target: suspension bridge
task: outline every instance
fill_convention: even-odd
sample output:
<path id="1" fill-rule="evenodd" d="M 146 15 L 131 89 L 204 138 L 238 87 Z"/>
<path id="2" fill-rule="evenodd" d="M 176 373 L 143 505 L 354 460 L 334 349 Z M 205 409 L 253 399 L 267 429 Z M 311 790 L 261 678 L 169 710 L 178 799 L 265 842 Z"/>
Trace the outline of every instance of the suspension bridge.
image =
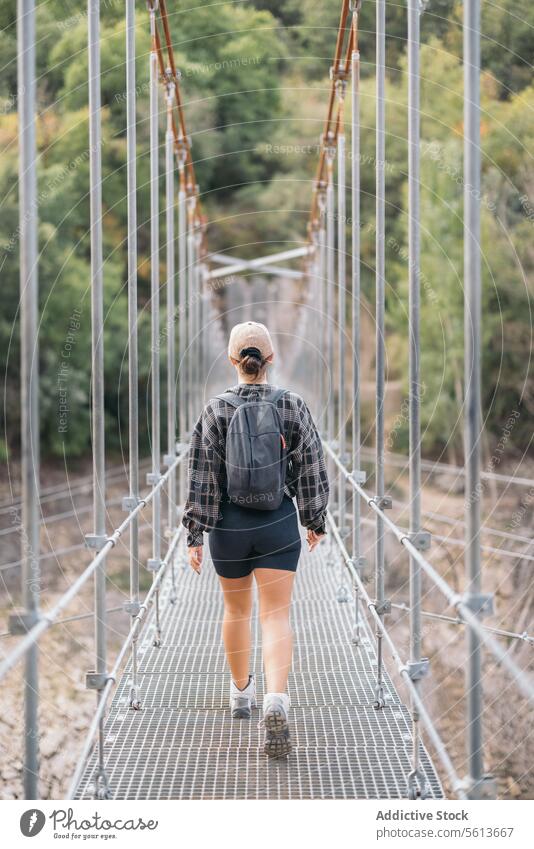
<path id="1" fill-rule="evenodd" d="M 515 535 L 481 526 L 480 397 L 481 294 L 480 221 L 480 2 L 464 2 L 464 107 L 465 467 L 455 471 L 465 477 L 464 553 L 465 579 L 462 593 L 451 586 L 432 561 L 431 536 L 421 521 L 448 518 L 422 509 L 420 426 L 419 235 L 420 20 L 425 3 L 408 0 L 409 344 L 409 528 L 399 526 L 386 485 L 385 464 L 405 461 L 385 451 L 385 145 L 386 131 L 385 0 L 376 0 L 376 199 L 375 288 L 376 364 L 374 453 L 361 447 L 360 160 L 360 54 L 358 24 L 361 0 L 342 0 L 316 178 L 312 182 L 308 229 L 299 244 L 251 260 L 209 250 L 209 222 L 203 210 L 165 0 L 150 0 L 142 13 L 126 0 L 128 272 L 129 490 L 120 501 L 125 517 L 115 528 L 108 527 L 108 487 L 115 478 L 106 467 L 104 412 L 104 345 L 99 0 L 88 1 L 93 476 L 90 482 L 93 528 L 84 540 L 88 562 L 50 607 L 40 593 L 42 507 L 58 497 L 57 489 L 40 487 L 39 461 L 38 286 L 39 281 L 34 0 L 18 0 L 18 67 L 22 417 L 21 559 L 1 567 L 20 570 L 24 607 L 11 613 L 8 633 L 17 640 L 0 662 L 0 681 L 20 670 L 24 681 L 24 796 L 35 800 L 40 794 L 39 644 L 89 583 L 94 584 L 94 669 L 81 671 L 97 699 L 67 792 L 68 798 L 443 798 L 491 798 L 496 785 L 485 766 L 483 656 L 490 656 L 527 715 L 534 699 L 534 682 L 509 651 L 514 641 L 534 642 L 529 633 L 488 626 L 482 620 L 492 612 L 492 597 L 482 584 L 483 534 L 495 533 L 515 545 Z M 207 565 L 200 579 L 187 568 L 181 521 L 189 435 L 204 400 L 223 385 L 222 361 L 228 324 L 246 317 L 261 310 L 279 342 L 281 363 L 295 362 L 295 369 L 276 376 L 303 390 L 319 423 L 329 464 L 333 495 L 328 521 L 328 541 L 302 558 L 294 601 L 295 656 L 290 681 L 295 749 L 286 761 L 270 762 L 261 755 L 257 723 L 232 720 L 227 705 L 228 676 L 220 636 L 222 604 L 213 570 Z M 151 451 L 150 463 L 139 458 L 136 128 L 136 16 L 145 13 L 151 36 L 150 73 Z M 460 775 L 426 698 L 425 681 L 432 674 L 423 639 L 422 618 L 429 616 L 465 629 L 465 738 L 468 772 Z M 123 612 L 130 625 L 117 654 L 109 655 L 107 569 L 118 545 L 129 551 L 129 597 Z M 388 596 L 386 534 L 409 556 L 409 605 L 396 605 Z M 387 624 L 392 610 L 403 608 L 410 616 L 409 644 L 398 645 Z M 443 597 L 443 613 L 422 609 L 422 579 Z M 232 289 L 224 316 L 214 296 L 218 287 L 245 278 L 253 282 Z M 147 515 L 150 519 L 151 557 L 141 565 L 140 537 Z M 254 667 L 261 681 L 261 639 L 256 618 Z M 153 575 L 147 594 L 140 592 L 141 567 Z M 168 367 L 165 386 L 160 383 L 161 356 L 165 347 Z M 373 462 L 373 490 L 366 487 L 365 463 Z M 272 280 L 284 281 L 284 293 L 267 294 Z M 371 526 L 372 542 L 363 550 L 361 529 Z M 162 408 L 166 411 L 167 445 L 161 446 Z M 160 244 L 160 211 L 165 214 L 166 245 Z M 159 197 L 160 162 L 164 162 L 165 194 Z M 291 312 L 292 332 L 282 327 L 284 310 Z M 160 297 L 165 299 L 166 320 L 161 322 Z M 166 122 L 163 144 L 160 127 L 162 111 Z M 345 119 L 346 99 L 350 98 L 350 122 Z M 257 282 L 260 296 L 249 295 Z"/>

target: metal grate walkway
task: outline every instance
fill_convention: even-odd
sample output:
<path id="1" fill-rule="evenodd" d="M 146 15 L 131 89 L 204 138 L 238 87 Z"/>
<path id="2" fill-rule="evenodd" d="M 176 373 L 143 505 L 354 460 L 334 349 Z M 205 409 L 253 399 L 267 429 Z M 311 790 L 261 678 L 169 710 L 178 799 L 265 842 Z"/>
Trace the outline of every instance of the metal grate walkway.
<path id="1" fill-rule="evenodd" d="M 269 761 L 261 751 L 262 731 L 257 728 L 258 713 L 249 721 L 231 719 L 228 708 L 228 676 L 220 633 L 222 601 L 212 563 L 205 563 L 201 579 L 184 567 L 183 549 L 177 555 L 177 602 L 170 604 L 170 575 L 162 588 L 163 646 L 153 647 L 153 623 L 149 621 L 139 646 L 141 712 L 129 710 L 129 665 L 120 681 L 104 728 L 107 771 L 113 799 L 220 799 L 401 798 L 406 796 L 406 779 L 410 769 L 411 726 L 409 714 L 386 674 L 386 707 L 380 712 L 373 708 L 376 658 L 369 631 L 363 626 L 361 645 L 353 645 L 354 603 L 339 604 L 335 599 L 339 566 L 328 565 L 325 545 L 312 554 L 303 554 L 297 576 L 293 608 L 295 646 L 293 670 L 289 681 L 293 750 L 286 761 Z M 95 758 L 93 753 L 78 787 L 76 798 L 94 798 Z M 422 765 L 434 799 L 443 797 L 441 785 L 426 751 L 421 750 Z M 251 666 L 256 673 L 259 695 L 263 696 L 258 622 L 254 617 L 253 632 L 257 642 Z"/>

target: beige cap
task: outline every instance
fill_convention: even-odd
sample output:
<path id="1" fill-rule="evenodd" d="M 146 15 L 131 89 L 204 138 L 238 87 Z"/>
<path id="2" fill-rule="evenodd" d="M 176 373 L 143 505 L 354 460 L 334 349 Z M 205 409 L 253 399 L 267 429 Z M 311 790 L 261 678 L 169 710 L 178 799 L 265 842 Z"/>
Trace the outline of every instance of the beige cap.
<path id="1" fill-rule="evenodd" d="M 246 348 L 253 347 L 258 349 L 262 355 L 263 359 L 267 359 L 273 352 L 273 347 L 271 337 L 266 326 L 260 323 L 249 321 L 234 326 L 231 332 L 229 341 L 228 350 L 229 355 L 234 359 L 239 360 L 241 351 Z"/>

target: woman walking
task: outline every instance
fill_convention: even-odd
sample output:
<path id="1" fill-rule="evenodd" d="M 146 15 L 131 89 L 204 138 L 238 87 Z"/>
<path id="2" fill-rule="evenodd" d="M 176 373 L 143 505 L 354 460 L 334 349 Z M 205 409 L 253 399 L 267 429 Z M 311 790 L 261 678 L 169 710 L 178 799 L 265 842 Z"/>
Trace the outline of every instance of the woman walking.
<path id="1" fill-rule="evenodd" d="M 233 327 L 228 346 L 229 359 L 237 372 L 238 384 L 207 403 L 196 424 L 191 439 L 189 463 L 189 490 L 183 518 L 191 567 L 200 574 L 203 557 L 203 533 L 208 532 L 210 552 L 224 596 L 223 642 L 231 673 L 230 704 L 233 718 L 249 718 L 256 703 L 255 679 L 250 672 L 252 589 L 254 578 L 258 589 L 265 681 L 263 708 L 266 755 L 277 758 L 290 752 L 288 674 L 291 666 L 293 641 L 289 618 L 292 590 L 301 548 L 295 498 L 301 523 L 307 530 L 307 543 L 311 552 L 325 534 L 325 517 L 329 492 L 326 465 L 318 432 L 305 402 L 295 393 L 277 388 L 267 382 L 267 371 L 274 355 L 270 334 L 263 324 L 248 322 Z"/>

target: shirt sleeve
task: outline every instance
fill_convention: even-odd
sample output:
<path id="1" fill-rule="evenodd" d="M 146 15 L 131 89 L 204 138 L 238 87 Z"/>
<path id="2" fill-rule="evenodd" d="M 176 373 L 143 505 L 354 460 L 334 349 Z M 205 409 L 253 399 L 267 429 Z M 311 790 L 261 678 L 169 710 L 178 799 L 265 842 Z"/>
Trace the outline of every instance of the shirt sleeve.
<path id="1" fill-rule="evenodd" d="M 211 531 L 221 517 L 220 510 L 221 495 L 220 478 L 221 465 L 220 436 L 217 419 L 209 403 L 197 421 L 191 437 L 188 466 L 188 492 L 182 522 L 187 530 L 187 546 L 199 546 L 203 544 L 203 533 Z"/>
<path id="2" fill-rule="evenodd" d="M 308 407 L 300 397 L 298 401 L 299 415 L 299 421 L 292 448 L 291 458 L 293 469 L 292 479 L 296 492 L 297 503 L 301 524 L 308 529 L 322 533 L 326 533 L 326 514 L 329 496 L 329 485 L 324 454 L 320 437 Z"/>

